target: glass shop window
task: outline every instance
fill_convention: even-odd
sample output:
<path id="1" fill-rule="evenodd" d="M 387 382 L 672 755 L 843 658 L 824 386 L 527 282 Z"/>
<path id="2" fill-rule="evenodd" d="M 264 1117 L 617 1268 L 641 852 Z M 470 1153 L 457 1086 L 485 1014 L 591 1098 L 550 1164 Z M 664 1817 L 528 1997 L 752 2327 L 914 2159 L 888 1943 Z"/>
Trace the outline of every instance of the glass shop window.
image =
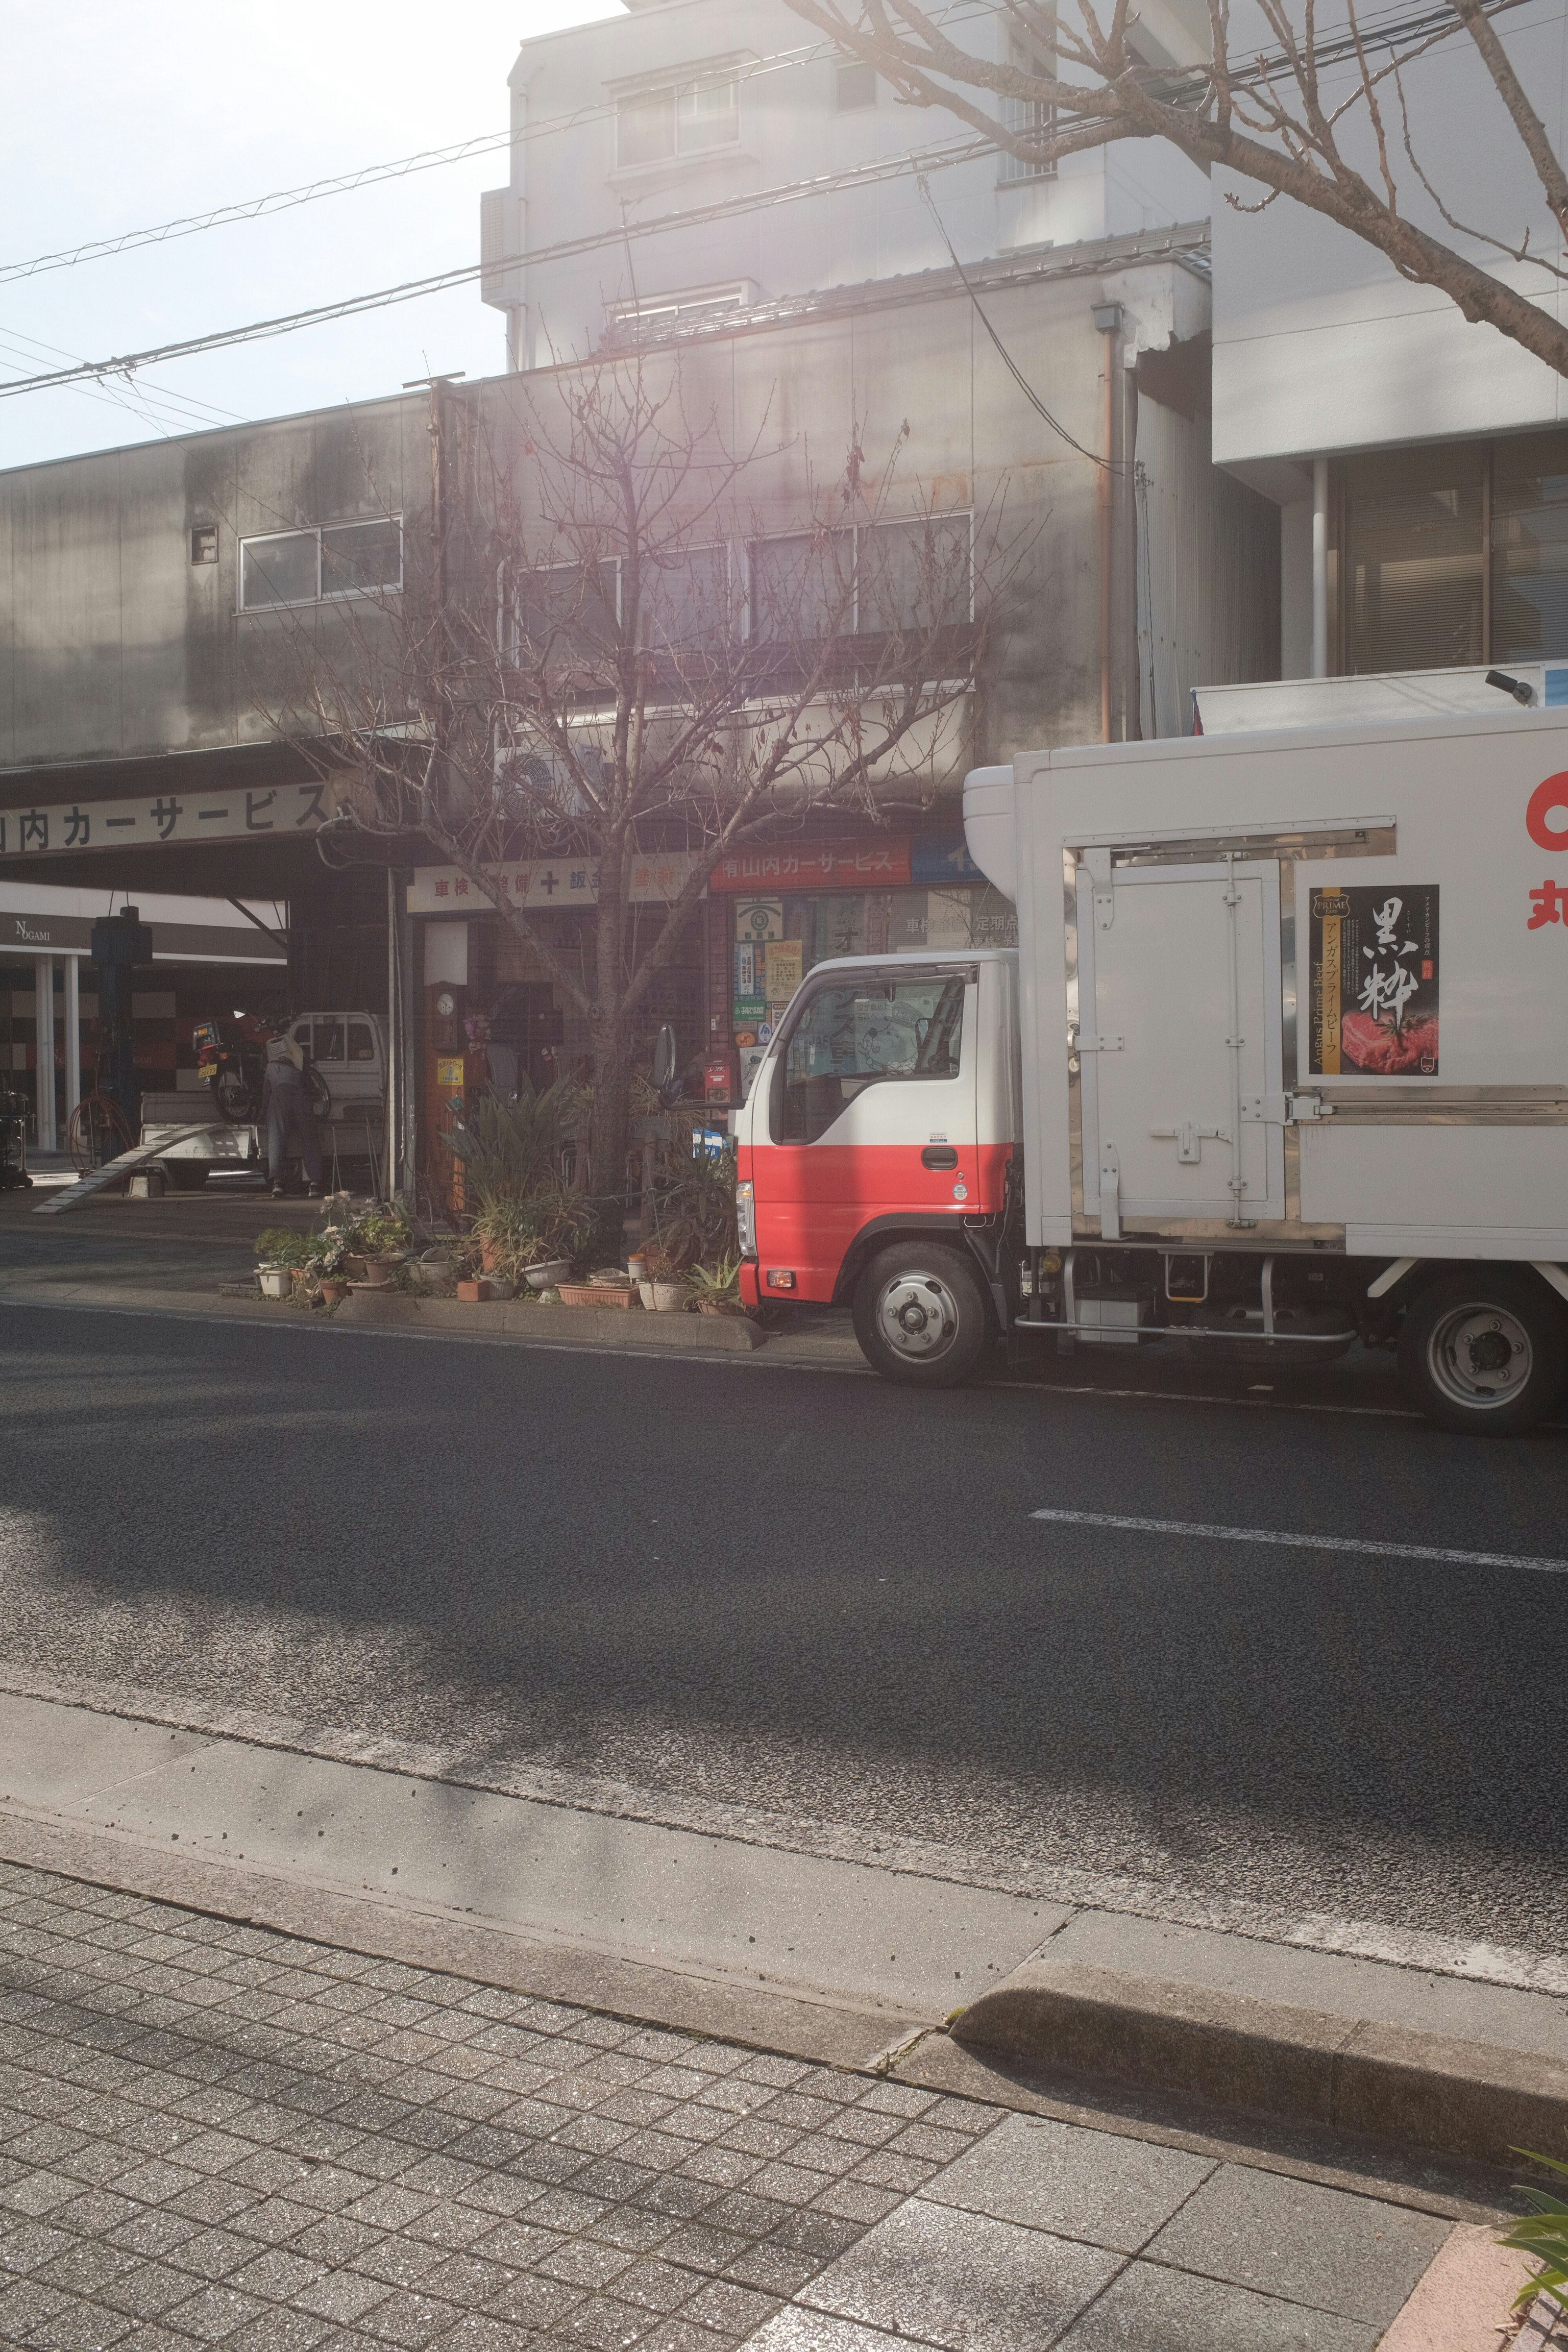
<path id="1" fill-rule="evenodd" d="M 1343 530 L 1344 667 L 1354 675 L 1479 665 L 1485 661 L 1483 529 L 1488 448 L 1479 443 L 1433 449 L 1391 450 L 1347 462 L 1342 469 Z"/>
<path id="2" fill-rule="evenodd" d="M 1494 444 L 1491 512 L 1491 660 L 1504 664 L 1568 656 L 1568 436 L 1552 433 Z"/>

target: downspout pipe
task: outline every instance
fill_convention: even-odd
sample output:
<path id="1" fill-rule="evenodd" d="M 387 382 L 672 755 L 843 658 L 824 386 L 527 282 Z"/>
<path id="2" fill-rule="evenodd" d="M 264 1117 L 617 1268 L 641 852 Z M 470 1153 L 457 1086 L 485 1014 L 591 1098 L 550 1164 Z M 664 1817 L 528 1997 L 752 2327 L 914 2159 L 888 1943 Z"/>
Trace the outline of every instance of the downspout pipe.
<path id="1" fill-rule="evenodd" d="M 1328 677 L 1328 573 L 1329 469 L 1327 457 L 1318 457 L 1313 463 L 1311 677 L 1318 678 Z"/>
<path id="2" fill-rule="evenodd" d="M 1102 462 L 1098 471 L 1100 617 L 1100 740 L 1112 741 L 1114 572 L 1115 545 L 1114 489 L 1118 459 L 1118 398 L 1121 353 L 1120 341 L 1123 313 L 1119 301 L 1095 304 L 1092 316 L 1103 345 Z"/>

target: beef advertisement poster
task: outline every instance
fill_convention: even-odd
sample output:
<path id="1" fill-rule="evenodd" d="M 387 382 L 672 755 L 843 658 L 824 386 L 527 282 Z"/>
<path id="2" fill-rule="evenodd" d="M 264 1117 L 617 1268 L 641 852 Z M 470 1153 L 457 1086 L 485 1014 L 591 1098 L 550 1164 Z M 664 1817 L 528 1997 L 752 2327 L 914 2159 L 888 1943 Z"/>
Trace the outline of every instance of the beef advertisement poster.
<path id="1" fill-rule="evenodd" d="M 1310 1071 L 1312 1076 L 1432 1076 L 1438 1073 L 1439 950 L 1438 887 L 1392 885 L 1311 890 L 1310 901 Z"/>

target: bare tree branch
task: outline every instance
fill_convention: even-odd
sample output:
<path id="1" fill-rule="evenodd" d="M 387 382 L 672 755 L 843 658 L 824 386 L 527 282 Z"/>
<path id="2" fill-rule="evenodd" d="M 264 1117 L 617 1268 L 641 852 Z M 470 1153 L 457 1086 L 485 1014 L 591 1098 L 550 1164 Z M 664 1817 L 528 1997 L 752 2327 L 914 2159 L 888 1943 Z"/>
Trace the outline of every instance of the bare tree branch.
<path id="1" fill-rule="evenodd" d="M 1377 248 L 1404 278 L 1443 292 L 1470 322 L 1488 324 L 1561 373 L 1568 374 L 1568 327 L 1529 295 L 1413 220 L 1401 200 L 1379 93 L 1416 58 L 1467 33 L 1526 152 L 1560 235 L 1568 239 L 1568 176 L 1493 25 L 1499 0 L 1450 0 L 1425 16 L 1368 34 L 1352 5 L 1345 26 L 1322 30 L 1316 0 L 1260 0 L 1260 13 L 1277 52 L 1237 58 L 1233 52 L 1228 0 L 1208 0 L 1209 56 L 1177 70 L 1147 65 L 1137 54 L 1135 17 L 1117 0 L 1107 20 L 1079 0 L 1075 20 L 1056 18 L 1024 0 L 1009 0 L 1005 14 L 1049 61 L 1036 70 L 1016 53 L 1001 59 L 963 47 L 923 0 L 790 0 L 791 8 L 847 52 L 873 65 L 905 102 L 953 114 L 1002 150 L 1034 168 L 1120 141 L 1164 138 L 1203 167 L 1225 166 L 1264 190 L 1260 205 L 1231 200 L 1246 211 L 1284 194 Z M 1447 227 L 1555 280 L 1564 274 L 1562 259 L 1531 248 L 1527 226 L 1519 236 L 1463 228 L 1415 155 L 1401 88 L 1405 151 L 1418 183 Z M 1363 123 L 1378 161 L 1372 179 L 1349 158 L 1343 142 L 1348 127 Z M 1328 103 L 1324 76 L 1345 69 L 1348 93 Z M 1005 101 L 1020 100 L 1023 128 L 1007 122 Z"/>

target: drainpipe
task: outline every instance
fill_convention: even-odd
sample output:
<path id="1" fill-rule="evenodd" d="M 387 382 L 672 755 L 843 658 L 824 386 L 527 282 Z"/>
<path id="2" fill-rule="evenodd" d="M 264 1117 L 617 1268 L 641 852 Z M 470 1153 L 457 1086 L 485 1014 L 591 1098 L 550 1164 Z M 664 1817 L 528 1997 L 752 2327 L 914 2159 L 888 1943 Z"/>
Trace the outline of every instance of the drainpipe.
<path id="1" fill-rule="evenodd" d="M 1321 456 L 1313 464 L 1311 677 L 1318 678 L 1328 677 L 1328 460 Z"/>
<path id="2" fill-rule="evenodd" d="M 69 1118 L 79 1107 L 81 1096 L 80 1060 L 79 959 L 74 955 L 64 959 L 64 1035 L 65 1116 L 68 1130 Z"/>
<path id="3" fill-rule="evenodd" d="M 1114 492 L 1118 457 L 1117 399 L 1122 306 L 1117 302 L 1102 302 L 1093 307 L 1094 324 L 1103 341 L 1103 405 L 1102 434 L 1103 463 L 1098 470 L 1100 606 L 1100 739 L 1107 743 L 1112 740 L 1113 622 Z"/>

